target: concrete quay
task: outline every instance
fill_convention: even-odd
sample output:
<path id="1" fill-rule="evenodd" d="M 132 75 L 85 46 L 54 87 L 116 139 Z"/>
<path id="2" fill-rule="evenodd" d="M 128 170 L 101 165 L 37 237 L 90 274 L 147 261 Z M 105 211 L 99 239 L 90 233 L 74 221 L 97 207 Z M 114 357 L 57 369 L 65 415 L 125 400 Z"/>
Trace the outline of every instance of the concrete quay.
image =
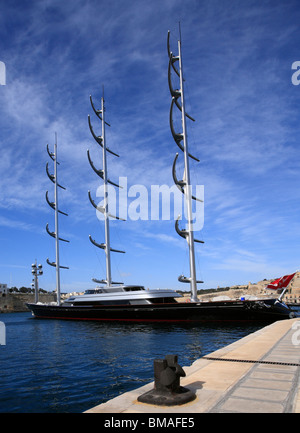
<path id="1" fill-rule="evenodd" d="M 299 318 L 279 321 L 265 327 L 229 345 L 197 360 L 190 367 L 183 367 L 187 377 L 181 378 L 180 385 L 196 392 L 196 399 L 190 403 L 174 406 L 159 406 L 138 402 L 137 398 L 144 393 L 153 389 L 153 382 L 132 391 L 128 392 L 86 411 L 85 413 L 146 414 L 169 414 L 170 416 L 191 413 L 300 413 L 300 316 Z"/>

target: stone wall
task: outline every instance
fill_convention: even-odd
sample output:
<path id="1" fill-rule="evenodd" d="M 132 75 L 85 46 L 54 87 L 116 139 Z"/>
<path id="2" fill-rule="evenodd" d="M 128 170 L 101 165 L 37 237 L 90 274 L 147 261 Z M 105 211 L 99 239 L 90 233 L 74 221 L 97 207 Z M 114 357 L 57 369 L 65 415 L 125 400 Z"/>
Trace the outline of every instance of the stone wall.
<path id="1" fill-rule="evenodd" d="M 0 313 L 5 313 L 5 312 L 9 313 L 14 312 L 25 312 L 29 310 L 25 304 L 28 303 L 35 303 L 35 295 L 33 294 L 9 293 L 0 296 Z M 39 301 L 47 303 L 47 302 L 51 302 L 55 301 L 55 294 L 39 294 Z"/>
<path id="2" fill-rule="evenodd" d="M 250 281 L 248 285 L 235 286 L 231 286 L 229 290 L 220 291 L 201 295 L 201 291 L 199 295 L 198 293 L 198 298 L 203 301 L 207 301 L 227 299 L 238 299 L 241 297 L 249 297 L 250 299 L 256 297 L 267 297 L 278 298 L 279 294 L 276 290 L 265 290 L 265 288 L 272 280 L 264 280 L 257 283 L 250 284 L 252 283 Z M 291 282 L 283 297 L 283 301 L 289 303 L 300 304 L 300 272 L 297 272 L 295 276 Z M 190 293 L 188 291 L 181 300 L 181 302 L 185 302 L 186 298 L 190 297 Z"/>
<path id="3" fill-rule="evenodd" d="M 300 272 L 297 272 L 297 273 L 291 283 L 284 296 L 283 300 L 286 302 L 295 303 L 300 304 Z"/>

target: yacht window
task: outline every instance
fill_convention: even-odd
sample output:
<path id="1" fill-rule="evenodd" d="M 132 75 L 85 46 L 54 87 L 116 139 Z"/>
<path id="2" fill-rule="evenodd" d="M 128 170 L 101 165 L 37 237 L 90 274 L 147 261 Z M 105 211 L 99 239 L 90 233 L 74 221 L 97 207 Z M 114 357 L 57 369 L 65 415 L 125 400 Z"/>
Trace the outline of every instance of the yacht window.
<path id="1" fill-rule="evenodd" d="M 99 289 L 93 289 L 89 290 L 87 290 L 86 289 L 85 294 L 94 294 L 103 293 L 103 290 Z"/>
<path id="2" fill-rule="evenodd" d="M 120 289 L 118 288 L 110 288 L 106 289 L 102 289 L 104 290 L 100 292 L 107 293 L 115 293 L 120 292 Z"/>
<path id="3" fill-rule="evenodd" d="M 138 291 L 143 290 L 143 287 L 136 287 L 132 286 L 134 287 L 125 287 L 124 290 L 127 291 Z"/>

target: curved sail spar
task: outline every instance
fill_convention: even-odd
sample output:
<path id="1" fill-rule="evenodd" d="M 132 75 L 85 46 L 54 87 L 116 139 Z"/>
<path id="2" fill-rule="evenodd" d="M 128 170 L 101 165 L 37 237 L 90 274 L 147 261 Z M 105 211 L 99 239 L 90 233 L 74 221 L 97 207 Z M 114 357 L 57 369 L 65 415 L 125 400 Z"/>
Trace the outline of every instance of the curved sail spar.
<path id="1" fill-rule="evenodd" d="M 185 111 L 184 85 L 181 46 L 181 40 L 178 41 L 178 55 L 174 55 L 170 47 L 170 32 L 168 32 L 167 43 L 167 48 L 169 60 L 168 71 L 168 80 L 169 88 L 172 99 L 170 109 L 169 120 L 171 133 L 175 142 L 184 155 L 184 172 L 182 180 L 178 180 L 176 172 L 176 164 L 179 154 L 176 152 L 172 168 L 173 179 L 175 184 L 183 194 L 185 198 L 187 209 L 187 229 L 179 229 L 179 222 L 180 216 L 176 219 L 175 226 L 176 232 L 188 242 L 189 252 L 190 278 L 180 275 L 178 279 L 180 282 L 189 283 L 191 292 L 191 301 L 198 302 L 197 293 L 197 283 L 203 283 L 203 281 L 198 281 L 196 277 L 194 242 L 205 243 L 194 238 L 194 232 L 192 210 L 192 200 L 203 201 L 192 195 L 190 185 L 189 157 L 199 163 L 199 159 L 190 153 L 188 149 L 186 117 L 193 121 L 196 120 Z M 181 114 L 182 131 L 179 132 L 175 131 L 173 119 L 174 113 L 174 106 L 177 107 Z M 172 71 L 176 75 L 179 82 L 179 88 L 174 87 L 172 77 Z"/>
<path id="2" fill-rule="evenodd" d="M 93 245 L 105 251 L 106 261 L 106 278 L 101 280 L 94 278 L 92 280 L 97 283 L 105 284 L 110 287 L 113 284 L 124 284 L 117 282 L 113 282 L 111 274 L 111 261 L 110 252 L 126 253 L 123 251 L 115 249 L 110 247 L 110 236 L 109 219 L 112 218 L 120 220 L 124 220 L 123 219 L 110 213 L 109 211 L 108 190 L 108 183 L 118 188 L 122 188 L 120 185 L 108 179 L 107 160 L 107 152 L 119 158 L 119 155 L 107 147 L 106 142 L 105 127 L 111 125 L 105 121 L 105 116 L 104 97 L 101 98 L 101 109 L 96 109 L 91 96 L 90 97 L 91 106 L 97 118 L 101 121 L 102 136 L 97 136 L 92 126 L 90 117 L 88 114 L 88 123 L 90 131 L 93 137 L 102 149 L 103 169 L 97 169 L 91 158 L 89 150 L 87 150 L 87 155 L 90 165 L 93 170 L 103 181 L 104 195 L 104 199 L 103 206 L 97 206 L 91 195 L 90 191 L 88 191 L 88 196 L 92 206 L 104 215 L 105 229 L 105 243 L 97 243 L 90 235 L 89 238 Z"/>
<path id="3" fill-rule="evenodd" d="M 48 191 L 46 191 L 46 200 L 50 207 L 54 210 L 55 214 L 55 230 L 53 233 L 49 228 L 49 224 L 46 225 L 46 230 L 49 235 L 55 239 L 55 246 L 56 258 L 55 262 L 51 262 L 47 257 L 47 263 L 51 266 L 56 268 L 56 284 L 57 300 L 57 304 L 60 305 L 60 269 L 70 269 L 66 266 L 60 265 L 59 256 L 59 241 L 68 242 L 70 241 L 60 237 L 59 236 L 59 222 L 58 215 L 59 213 L 68 216 L 68 214 L 58 209 L 58 188 L 65 190 L 66 188 L 58 183 L 58 171 L 57 166 L 60 164 L 57 160 L 57 134 L 55 134 L 54 152 L 50 152 L 48 143 L 47 146 L 47 152 L 54 164 L 54 174 L 49 173 L 48 161 L 46 167 L 46 172 L 49 178 L 54 185 L 54 202 L 51 202 L 49 198 Z"/>

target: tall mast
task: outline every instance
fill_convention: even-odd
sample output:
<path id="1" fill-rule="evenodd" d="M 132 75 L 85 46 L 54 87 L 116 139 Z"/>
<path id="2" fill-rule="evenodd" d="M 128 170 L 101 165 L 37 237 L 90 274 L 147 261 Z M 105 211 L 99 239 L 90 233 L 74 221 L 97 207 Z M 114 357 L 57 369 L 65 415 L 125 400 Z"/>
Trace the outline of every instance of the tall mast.
<path id="1" fill-rule="evenodd" d="M 187 128 L 186 123 L 186 117 L 194 121 L 192 117 L 186 113 L 185 108 L 184 88 L 183 67 L 181 48 L 181 40 L 178 41 L 178 56 L 174 56 L 170 49 L 170 32 L 168 32 L 167 46 L 169 58 L 168 77 L 169 87 L 172 98 L 170 110 L 170 126 L 172 135 L 176 143 L 184 155 L 184 172 L 183 179 L 179 181 L 176 175 L 176 162 L 178 157 L 178 153 L 176 154 L 173 165 L 173 177 L 174 181 L 177 186 L 185 196 L 187 211 L 187 229 L 181 230 L 178 225 L 180 215 L 175 223 L 175 227 L 178 234 L 187 240 L 189 251 L 189 257 L 190 277 L 185 277 L 181 275 L 178 279 L 182 282 L 190 283 L 191 301 L 198 302 L 197 293 L 197 283 L 202 283 L 202 281 L 197 281 L 196 274 L 195 257 L 194 242 L 204 242 L 194 239 L 192 213 L 192 199 L 202 201 L 193 196 L 191 190 L 189 162 L 189 157 L 199 162 L 199 160 L 188 152 Z M 176 133 L 173 124 L 173 111 L 174 103 L 181 112 L 182 128 L 182 133 Z M 174 89 L 172 84 L 171 73 L 172 69 L 179 78 L 180 89 Z M 179 63 L 179 70 L 173 65 L 178 61 Z"/>
<path id="2" fill-rule="evenodd" d="M 48 162 L 46 165 L 46 171 L 49 178 L 54 184 L 54 202 L 50 202 L 48 196 L 48 191 L 46 191 L 46 200 L 50 207 L 54 210 L 55 214 L 55 232 L 51 232 L 49 229 L 48 224 L 46 226 L 46 230 L 50 236 L 55 238 L 55 254 L 56 258 L 55 262 L 50 262 L 47 257 L 47 263 L 51 266 L 56 267 L 56 286 L 57 300 L 57 304 L 60 305 L 60 297 L 61 293 L 60 282 L 60 268 L 69 269 L 68 267 L 60 265 L 59 254 L 59 241 L 70 242 L 67 240 L 59 237 L 59 224 L 58 213 L 68 216 L 68 214 L 59 210 L 58 207 L 58 187 L 65 190 L 66 188 L 62 186 L 58 183 L 58 167 L 59 163 L 57 159 L 57 134 L 55 133 L 54 153 L 50 153 L 48 143 L 47 146 L 47 151 L 50 157 L 54 163 L 54 175 L 50 175 L 48 168 Z"/>
<path id="3" fill-rule="evenodd" d="M 57 140 L 57 134 L 55 133 L 54 155 L 54 167 L 55 189 L 55 231 L 56 235 L 55 240 L 56 264 L 56 282 L 57 294 L 57 298 L 58 306 L 60 303 L 60 273 L 59 252 L 59 234 L 58 213 L 58 195 L 57 174 Z"/>
<path id="4" fill-rule="evenodd" d="M 120 156 L 109 149 L 106 144 L 105 125 L 110 126 L 105 120 L 105 116 L 104 95 L 101 99 L 101 110 L 96 110 L 90 95 L 91 105 L 97 117 L 101 120 L 102 132 L 102 136 L 96 136 L 91 125 L 90 116 L 88 116 L 88 121 L 90 130 L 95 140 L 102 148 L 103 171 L 96 169 L 90 157 L 89 149 L 87 152 L 88 159 L 92 168 L 103 180 L 104 199 L 103 206 L 97 206 L 91 196 L 90 191 L 88 192 L 89 198 L 93 206 L 104 215 L 105 229 L 105 244 L 99 244 L 89 236 L 91 242 L 98 247 L 105 250 L 106 262 L 106 279 L 104 280 L 92 279 L 98 283 L 106 283 L 107 287 L 113 284 L 123 284 L 121 283 L 112 282 L 111 271 L 111 257 L 110 252 L 112 251 L 121 253 L 125 252 L 110 248 L 110 238 L 109 219 L 111 218 L 122 219 L 109 213 L 109 209 L 108 184 L 111 184 L 117 187 L 121 187 L 119 185 L 109 180 L 107 173 L 107 152 L 108 152 L 118 157 Z"/>
<path id="5" fill-rule="evenodd" d="M 110 237 L 109 226 L 108 203 L 108 198 L 107 165 L 106 145 L 105 126 L 105 116 L 104 101 L 104 97 L 101 98 L 102 126 L 103 150 L 103 170 L 104 192 L 104 208 L 105 230 L 105 234 L 106 256 L 106 273 L 107 285 L 110 286 L 112 282 L 111 275 L 111 270 L 110 247 Z"/>

